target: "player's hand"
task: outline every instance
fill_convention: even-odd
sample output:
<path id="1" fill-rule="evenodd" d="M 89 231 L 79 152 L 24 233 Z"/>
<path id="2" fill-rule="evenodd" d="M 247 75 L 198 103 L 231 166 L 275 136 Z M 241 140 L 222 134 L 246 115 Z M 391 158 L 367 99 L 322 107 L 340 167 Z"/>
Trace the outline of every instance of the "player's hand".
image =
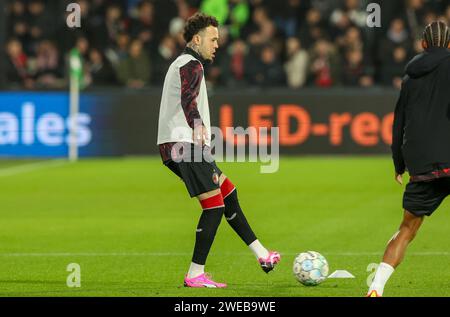
<path id="1" fill-rule="evenodd" d="M 401 185 L 403 184 L 403 180 L 402 178 L 403 174 L 401 174 L 395 173 L 395 178 L 396 182 L 397 182 Z"/>

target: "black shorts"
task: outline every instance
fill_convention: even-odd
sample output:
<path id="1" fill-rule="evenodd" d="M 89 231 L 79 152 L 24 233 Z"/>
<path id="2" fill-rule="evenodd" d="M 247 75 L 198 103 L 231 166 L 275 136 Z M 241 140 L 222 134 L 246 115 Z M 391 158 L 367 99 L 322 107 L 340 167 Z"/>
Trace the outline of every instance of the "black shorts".
<path id="1" fill-rule="evenodd" d="M 450 177 L 445 177 L 426 182 L 411 182 L 407 184 L 403 199 L 403 208 L 417 216 L 430 216 L 440 205 L 445 198 L 450 195 Z"/>
<path id="2" fill-rule="evenodd" d="M 183 180 L 191 197 L 196 197 L 201 194 L 220 189 L 219 179 L 222 173 L 214 161 L 210 162 L 203 160 L 200 162 L 175 162 L 171 160 L 164 163 L 170 170 Z"/>

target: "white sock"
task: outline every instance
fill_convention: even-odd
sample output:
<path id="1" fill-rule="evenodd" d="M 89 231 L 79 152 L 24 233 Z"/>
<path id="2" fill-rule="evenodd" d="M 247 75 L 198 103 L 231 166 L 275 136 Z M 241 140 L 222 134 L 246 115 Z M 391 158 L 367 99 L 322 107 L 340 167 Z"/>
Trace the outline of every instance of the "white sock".
<path id="1" fill-rule="evenodd" d="M 205 265 L 200 265 L 193 262 L 192 261 L 188 272 L 188 278 L 193 278 L 198 276 L 204 273 L 204 269 Z"/>
<path id="2" fill-rule="evenodd" d="M 386 263 L 382 262 L 381 262 L 377 270 L 373 281 L 369 289 L 369 293 L 373 290 L 375 290 L 379 296 L 382 296 L 383 294 L 384 289 L 385 285 L 393 272 L 394 272 L 394 268 L 390 265 Z"/>
<path id="3" fill-rule="evenodd" d="M 250 244 L 249 247 L 258 259 L 260 258 L 264 258 L 265 260 L 269 255 L 269 251 L 258 241 L 260 240 L 256 240 Z"/>

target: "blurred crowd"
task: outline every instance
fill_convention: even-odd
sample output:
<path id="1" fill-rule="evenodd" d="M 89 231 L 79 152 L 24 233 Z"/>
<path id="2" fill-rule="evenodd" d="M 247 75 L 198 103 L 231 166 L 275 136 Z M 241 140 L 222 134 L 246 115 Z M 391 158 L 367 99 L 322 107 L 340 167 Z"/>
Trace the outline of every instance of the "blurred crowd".
<path id="1" fill-rule="evenodd" d="M 171 63 L 182 51 L 185 45 L 182 34 L 184 23 L 195 12 L 200 11 L 216 16 L 220 24 L 220 47 L 214 63 L 206 67 L 206 76 L 209 87 L 287 87 L 291 88 L 349 86 L 359 87 L 388 86 L 399 88 L 405 65 L 410 58 L 421 51 L 421 37 L 423 29 L 431 21 L 440 19 L 450 23 L 450 0 L 390 0 L 380 1 L 346 0 L 81 0 L 9 0 L 7 11 L 7 29 L 5 73 L 9 89 L 57 89 L 67 87 L 69 68 L 68 57 L 71 50 L 77 49 L 82 57 L 83 73 L 83 85 L 87 87 L 120 86 L 136 89 L 163 84 L 165 73 Z M 66 6 L 75 1 L 81 6 L 81 28 L 68 29 Z M 367 27 L 367 5 L 372 2 L 381 4 L 381 28 Z"/>

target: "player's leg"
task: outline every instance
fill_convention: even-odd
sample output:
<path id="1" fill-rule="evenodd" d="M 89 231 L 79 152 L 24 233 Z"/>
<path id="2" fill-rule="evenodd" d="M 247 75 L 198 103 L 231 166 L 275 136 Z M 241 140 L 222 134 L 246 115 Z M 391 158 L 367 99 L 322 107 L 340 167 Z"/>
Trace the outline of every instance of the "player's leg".
<path id="1" fill-rule="evenodd" d="M 166 164 L 174 173 L 182 179 L 191 197 L 196 197 L 199 201 L 202 208 L 202 212 L 196 230 L 196 236 L 191 265 L 184 279 L 184 285 L 188 287 L 226 287 L 226 284 L 217 283 L 211 280 L 205 273 L 204 269 L 207 257 L 224 213 L 224 204 L 219 185 L 219 174 L 210 163 L 204 161 L 200 162 L 193 160 Z"/>
<path id="2" fill-rule="evenodd" d="M 417 216 L 406 210 L 404 212 L 404 218 L 401 224 L 399 229 L 389 241 L 383 257 L 383 262 L 389 265 L 395 269 L 399 265 L 403 259 L 406 249 L 409 244 L 415 237 L 423 221 L 423 216 Z"/>
<path id="3" fill-rule="evenodd" d="M 430 182 L 410 182 L 406 187 L 403 199 L 404 217 L 399 229 L 389 241 L 383 257 L 383 262 L 381 262 L 375 274 L 374 280 L 370 286 L 368 296 L 382 296 L 385 285 L 397 266 L 402 262 L 406 249 L 409 244 L 415 237 L 423 221 L 423 216 L 430 216 L 450 193 L 449 186 L 450 184 L 449 179 L 440 179 Z"/>
<path id="4" fill-rule="evenodd" d="M 423 221 L 423 216 L 417 216 L 406 210 L 404 212 L 404 217 L 399 229 L 389 241 L 384 254 L 383 259 L 376 271 L 375 276 L 368 293 L 371 296 L 382 296 L 385 285 L 397 266 L 400 264 L 403 259 L 406 249 L 409 244 L 415 237 Z"/>
<path id="5" fill-rule="evenodd" d="M 217 288 L 226 287 L 226 284 L 214 282 L 205 273 L 204 269 L 206 261 L 224 212 L 224 204 L 220 189 L 217 189 L 197 196 L 203 210 L 199 220 L 196 232 L 196 237 L 192 261 L 187 275 L 184 281 L 185 286 L 192 287 L 213 287 Z"/>
<path id="6" fill-rule="evenodd" d="M 225 209 L 225 215 L 227 222 L 252 251 L 258 260 L 263 270 L 267 273 L 273 269 L 276 264 L 280 261 L 280 253 L 268 251 L 257 238 L 250 226 L 240 206 L 238 198 L 237 190 L 230 180 L 222 173 L 219 180 L 222 196 L 224 197 Z"/>

